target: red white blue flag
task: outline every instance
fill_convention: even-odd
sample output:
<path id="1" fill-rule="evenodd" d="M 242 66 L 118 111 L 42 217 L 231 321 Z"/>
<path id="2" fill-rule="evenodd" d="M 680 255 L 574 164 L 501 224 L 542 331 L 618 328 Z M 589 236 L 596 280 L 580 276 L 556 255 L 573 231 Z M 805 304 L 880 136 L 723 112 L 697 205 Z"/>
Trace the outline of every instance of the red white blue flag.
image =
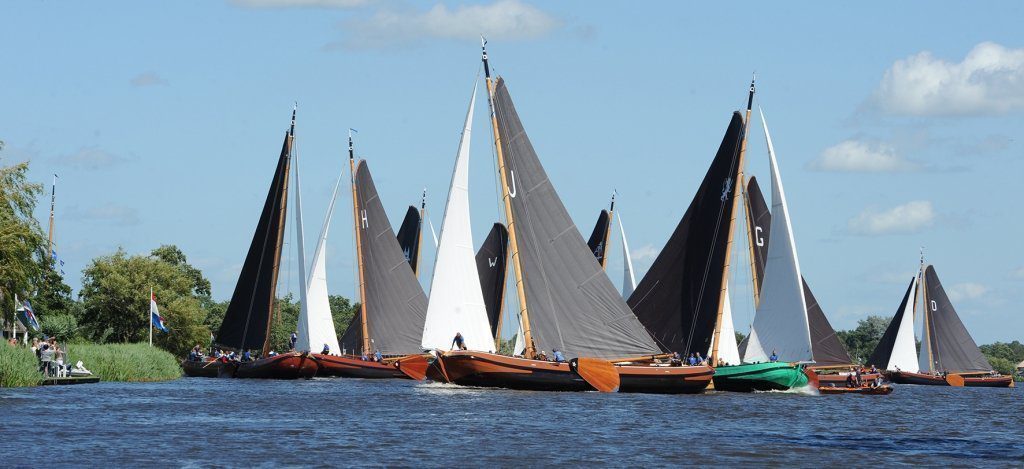
<path id="1" fill-rule="evenodd" d="M 169 329 L 167 328 L 163 318 L 160 314 L 158 310 L 157 304 L 155 298 L 155 294 L 151 294 L 151 301 L 150 306 L 151 318 L 152 326 L 165 333 L 169 332 Z"/>

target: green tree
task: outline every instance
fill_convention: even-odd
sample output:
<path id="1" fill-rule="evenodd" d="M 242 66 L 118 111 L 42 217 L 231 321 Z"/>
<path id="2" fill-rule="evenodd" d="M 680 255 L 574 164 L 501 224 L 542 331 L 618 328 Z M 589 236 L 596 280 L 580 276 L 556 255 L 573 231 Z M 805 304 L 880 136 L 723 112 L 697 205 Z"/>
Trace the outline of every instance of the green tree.
<path id="1" fill-rule="evenodd" d="M 46 239 L 40 226 L 33 216 L 37 198 L 42 190 L 42 185 L 28 182 L 27 173 L 29 167 L 27 161 L 10 166 L 0 166 L 0 304 L 9 305 L 14 293 L 23 296 L 28 292 L 34 291 L 41 282 L 44 274 L 44 267 L 49 260 L 45 246 Z"/>
<path id="2" fill-rule="evenodd" d="M 36 294 L 32 299 L 32 306 L 40 319 L 49 315 L 71 315 L 76 314 L 78 305 L 73 298 L 71 287 L 66 284 L 63 278 L 56 269 L 52 261 L 45 263 Z"/>
<path id="3" fill-rule="evenodd" d="M 359 303 L 352 304 L 349 298 L 338 295 L 329 295 L 329 302 L 334 323 L 335 331 L 339 338 L 339 342 L 352 320 L 358 312 L 360 307 Z"/>
<path id="4" fill-rule="evenodd" d="M 211 284 L 209 280 L 204 277 L 201 271 L 188 263 L 185 255 L 176 245 L 163 245 L 151 251 L 151 256 L 155 257 L 179 269 L 181 272 L 192 280 L 194 294 L 201 297 L 209 297 L 211 294 Z"/>
<path id="5" fill-rule="evenodd" d="M 209 343 L 209 329 L 204 322 L 207 316 L 195 294 L 195 279 L 178 266 L 155 256 L 128 256 L 122 248 L 113 254 L 95 259 L 84 269 L 81 293 L 83 313 L 78 319 L 85 337 L 98 342 L 139 342 L 148 340 L 149 328 L 149 293 L 152 288 L 170 333 L 154 331 L 154 343 L 180 356 L 184 356 L 193 345 Z"/>
<path id="6" fill-rule="evenodd" d="M 871 354 L 874 350 L 889 324 L 891 317 L 887 317 L 875 315 L 872 315 L 867 318 L 858 321 L 858 325 L 854 330 L 838 331 L 837 335 L 844 344 L 854 361 L 858 363 L 863 363 L 868 360 Z"/>

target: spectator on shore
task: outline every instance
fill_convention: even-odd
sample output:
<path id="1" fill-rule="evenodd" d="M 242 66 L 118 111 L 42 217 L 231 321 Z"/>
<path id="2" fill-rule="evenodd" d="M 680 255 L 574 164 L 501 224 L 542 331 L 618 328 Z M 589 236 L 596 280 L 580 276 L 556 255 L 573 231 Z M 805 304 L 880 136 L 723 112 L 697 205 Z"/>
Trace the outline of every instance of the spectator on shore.
<path id="1" fill-rule="evenodd" d="M 33 338 L 32 343 L 31 349 L 38 359 L 40 358 L 40 351 L 41 343 L 39 338 Z"/>
<path id="2" fill-rule="evenodd" d="M 50 376 L 53 358 L 54 358 L 54 352 L 47 343 L 44 343 L 41 348 L 40 357 L 40 369 L 44 374 L 46 376 Z"/>

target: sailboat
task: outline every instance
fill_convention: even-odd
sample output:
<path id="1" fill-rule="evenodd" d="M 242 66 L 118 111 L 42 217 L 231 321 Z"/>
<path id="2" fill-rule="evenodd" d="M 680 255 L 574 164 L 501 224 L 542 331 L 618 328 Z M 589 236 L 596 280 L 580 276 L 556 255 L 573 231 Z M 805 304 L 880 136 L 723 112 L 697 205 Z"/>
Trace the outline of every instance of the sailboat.
<path id="1" fill-rule="evenodd" d="M 419 344 L 426 311 L 426 297 L 412 269 L 403 268 L 408 263 L 392 230 L 365 160 L 356 163 L 353 140 L 350 133 L 348 140 L 349 164 L 352 177 L 353 212 L 359 280 L 360 310 L 353 318 L 340 341 L 342 355 L 329 357 L 329 365 L 339 376 L 367 378 L 399 378 L 424 379 L 428 364 Z"/>
<path id="2" fill-rule="evenodd" d="M 415 206 L 409 205 L 402 223 L 396 236 L 401 249 L 414 273 L 418 276 L 420 249 L 422 238 L 422 225 L 425 212 L 426 196 L 426 190 L 424 189 L 420 208 L 418 211 Z"/>
<path id="3" fill-rule="evenodd" d="M 500 333 L 502 316 L 505 297 L 505 289 L 507 266 L 508 240 L 508 231 L 502 223 L 498 222 L 493 225 L 475 257 L 480 286 L 483 294 L 487 315 L 491 330 L 491 336 L 495 338 L 495 345 L 496 349 L 500 348 L 501 342 Z"/>
<path id="4" fill-rule="evenodd" d="M 248 252 L 222 323 L 213 344 L 224 349 L 243 351 L 262 349 L 261 358 L 254 361 L 241 363 L 219 362 L 215 365 L 205 364 L 201 366 L 219 366 L 218 376 L 231 376 L 241 378 L 263 378 L 290 379 L 314 376 L 319 367 L 317 361 L 306 352 L 290 352 L 270 356 L 270 334 L 275 302 L 275 296 L 286 217 L 289 179 L 295 124 L 295 111 L 293 110 L 291 125 L 286 135 L 267 197 Z"/>
<path id="5" fill-rule="evenodd" d="M 933 266 L 924 264 L 923 257 L 918 277 L 919 288 L 915 289 L 913 283 L 905 296 L 902 304 L 872 356 L 872 361 L 885 362 L 886 373 L 891 382 L 902 384 L 940 385 L 980 387 L 1014 387 L 1013 377 L 996 374 L 959 318 L 942 285 Z M 917 306 L 917 291 L 921 294 L 921 313 L 923 320 L 921 348 L 916 367 L 908 356 L 910 349 L 908 345 L 914 340 L 912 334 L 913 320 L 907 320 L 910 296 L 910 290 L 914 290 L 913 305 Z"/>
<path id="6" fill-rule="evenodd" d="M 845 386 L 847 373 L 829 373 L 833 370 L 846 369 L 856 366 L 825 315 L 821 306 L 812 292 L 805 278 L 801 277 L 804 298 L 807 306 L 807 314 L 811 338 L 814 365 L 810 368 L 818 374 L 819 384 L 823 386 Z M 763 278 L 771 232 L 771 214 L 755 177 L 751 177 L 746 185 L 745 196 L 749 245 L 751 256 L 753 288 L 756 305 Z M 860 378 L 865 382 L 873 381 L 880 376 L 876 373 L 863 373 Z M 745 350 L 746 342 L 740 348 Z"/>
<path id="7" fill-rule="evenodd" d="M 594 228 L 587 242 L 588 246 L 602 268 L 606 268 L 607 259 L 606 250 L 611 230 L 611 222 L 613 217 L 615 200 L 613 194 L 609 210 L 602 209 Z"/>
<path id="8" fill-rule="evenodd" d="M 710 380 L 711 368 L 705 367 L 648 366 L 662 351 L 626 305 L 587 246 L 558 196 L 524 130 L 503 78 L 492 79 L 485 48 L 482 56 L 492 121 L 494 140 L 509 240 L 524 346 L 524 356 L 508 356 L 482 351 L 458 350 L 440 353 L 437 360 L 448 381 L 462 385 L 538 390 L 583 391 L 700 392 Z M 547 361 L 545 351 L 557 349 L 569 362 Z"/>
<path id="9" fill-rule="evenodd" d="M 762 111 L 762 124 L 767 143 L 772 184 L 772 213 L 770 229 L 775 236 L 774 242 L 768 244 L 763 279 L 759 293 L 754 321 L 743 357 L 744 364 L 716 369 L 715 389 L 739 391 L 766 390 L 784 390 L 811 385 L 817 387 L 817 376 L 800 362 L 812 362 L 814 358 L 807 304 L 785 194 L 772 140 Z"/>

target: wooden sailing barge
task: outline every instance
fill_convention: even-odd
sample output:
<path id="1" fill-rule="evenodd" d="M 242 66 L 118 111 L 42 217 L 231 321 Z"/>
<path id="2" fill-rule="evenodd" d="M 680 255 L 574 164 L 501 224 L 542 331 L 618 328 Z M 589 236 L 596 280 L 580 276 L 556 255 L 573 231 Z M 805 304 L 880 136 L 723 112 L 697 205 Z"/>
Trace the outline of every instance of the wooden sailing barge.
<path id="1" fill-rule="evenodd" d="M 353 213 L 359 276 L 360 310 L 350 323 L 340 341 L 341 356 L 317 356 L 321 364 L 322 374 L 345 377 L 368 378 L 399 378 L 424 379 L 428 363 L 419 346 L 419 337 L 424 325 L 426 305 L 426 297 L 392 229 L 378 194 L 366 160 L 356 162 L 353 141 L 349 135 L 349 164 L 352 175 Z"/>
<path id="2" fill-rule="evenodd" d="M 868 362 L 882 368 L 890 381 L 901 384 L 983 387 L 1015 387 L 1012 376 L 996 375 L 959 318 L 944 289 L 933 266 L 924 264 L 922 255 L 921 269 L 909 287 L 897 312 Z M 915 344 L 913 312 L 918 310 L 919 305 L 923 321 L 921 349 L 915 363 Z M 920 292 L 921 302 L 916 301 Z"/>
<path id="3" fill-rule="evenodd" d="M 220 361 L 218 365 L 203 364 L 203 372 L 198 376 L 209 376 L 207 368 L 217 366 L 217 376 L 224 377 L 285 379 L 309 378 L 315 375 L 319 368 L 318 361 L 307 353 L 289 352 L 270 357 L 270 335 L 275 302 L 275 293 L 278 276 L 288 197 L 289 177 L 295 126 L 295 113 L 293 109 L 291 125 L 287 132 L 267 197 L 248 252 L 222 323 L 213 344 L 224 349 L 240 351 L 261 350 L 260 358 L 249 362 L 236 362 Z M 187 367 L 184 372 L 189 373 L 192 367 Z"/>
<path id="4" fill-rule="evenodd" d="M 572 391 L 589 390 L 635 392 L 699 392 L 710 382 L 711 367 L 651 366 L 663 352 L 629 309 L 611 283 L 569 216 L 549 179 L 522 126 L 503 78 L 492 79 L 485 49 L 483 59 L 502 197 L 507 222 L 511 261 L 514 273 L 524 351 L 522 356 L 509 357 L 488 351 L 464 350 L 438 352 L 437 365 L 447 381 L 462 385 L 537 390 Z M 556 349 L 570 359 L 564 364 L 537 358 L 543 354 L 553 354 Z"/>

